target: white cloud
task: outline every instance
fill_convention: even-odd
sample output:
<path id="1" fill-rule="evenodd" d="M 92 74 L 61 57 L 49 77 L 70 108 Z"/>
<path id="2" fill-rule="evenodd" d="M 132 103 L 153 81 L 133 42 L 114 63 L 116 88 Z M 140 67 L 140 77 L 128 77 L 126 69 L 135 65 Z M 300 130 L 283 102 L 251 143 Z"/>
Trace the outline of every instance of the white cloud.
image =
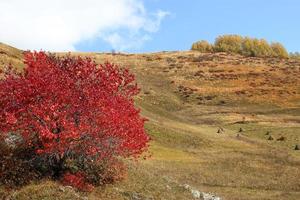
<path id="1" fill-rule="evenodd" d="M 130 49 L 136 49 L 141 47 L 145 41 L 147 41 L 151 39 L 152 38 L 148 35 L 147 34 L 143 35 L 135 35 L 137 34 L 131 35 L 130 33 L 125 36 L 120 35 L 120 33 L 110 33 L 104 36 L 103 35 L 103 39 L 111 45 L 113 49 L 123 50 Z"/>
<path id="2" fill-rule="evenodd" d="M 22 49 L 28 49 L 56 51 L 71 51 L 75 50 L 75 45 L 82 41 L 100 38 L 110 44 L 114 48 L 120 50 L 134 49 L 140 47 L 143 43 L 151 38 L 151 34 L 158 31 L 162 20 L 169 14 L 164 11 L 158 11 L 154 13 L 147 12 L 141 0 L 0 0 L 0 25 L 1 29 L 0 34 L 0 42 L 7 43 Z"/>

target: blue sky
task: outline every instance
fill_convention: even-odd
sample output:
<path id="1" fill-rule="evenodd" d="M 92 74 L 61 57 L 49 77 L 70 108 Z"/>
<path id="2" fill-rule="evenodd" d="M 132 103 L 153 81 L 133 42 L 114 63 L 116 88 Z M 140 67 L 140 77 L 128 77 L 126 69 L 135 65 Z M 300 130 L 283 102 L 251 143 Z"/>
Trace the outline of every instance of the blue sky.
<path id="1" fill-rule="evenodd" d="M 217 36 L 225 34 L 235 34 L 266 39 L 271 42 L 278 41 L 285 45 L 289 52 L 300 51 L 300 0 L 187 0 L 181 1 L 175 0 L 55 0 L 0 0 L 0 11 L 0 42 L 6 43 L 21 49 L 28 50 L 71 51 L 109 51 L 113 49 L 130 52 L 150 52 L 168 50 L 188 50 L 193 42 L 204 39 L 212 43 Z"/>
<path id="2" fill-rule="evenodd" d="M 289 51 L 300 51 L 300 0 L 187 0 L 183 1 L 167 0 L 161 0 L 151 1 L 146 1 L 146 7 L 153 10 L 158 9 L 168 10 L 172 14 L 162 22 L 160 31 L 155 34 L 152 41 L 146 43 L 140 51 L 175 50 L 182 50 L 190 48 L 192 42 L 203 39 L 213 42 L 218 35 L 227 34 L 237 34 L 267 39 L 269 41 L 277 41 L 283 43 Z"/>

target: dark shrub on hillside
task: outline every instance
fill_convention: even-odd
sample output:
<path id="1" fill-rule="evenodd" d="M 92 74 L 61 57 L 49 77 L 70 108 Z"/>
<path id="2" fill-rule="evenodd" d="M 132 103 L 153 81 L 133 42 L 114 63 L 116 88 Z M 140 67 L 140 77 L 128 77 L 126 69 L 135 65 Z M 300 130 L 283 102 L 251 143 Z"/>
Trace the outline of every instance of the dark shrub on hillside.
<path id="1" fill-rule="evenodd" d="M 205 53 L 213 52 L 213 46 L 208 42 L 204 40 L 202 40 L 197 42 L 196 42 L 192 44 L 192 46 L 191 50 L 195 50 Z"/>
<path id="2" fill-rule="evenodd" d="M 34 169 L 33 165 L 31 165 L 30 161 L 34 154 L 34 150 L 30 148 L 27 148 L 20 144 L 17 145 L 12 143 L 9 138 L 5 138 L 1 137 L 0 146 L 0 182 L 7 185 L 12 186 L 20 186 L 28 183 L 31 181 L 36 180 L 40 178 L 40 173 Z"/>

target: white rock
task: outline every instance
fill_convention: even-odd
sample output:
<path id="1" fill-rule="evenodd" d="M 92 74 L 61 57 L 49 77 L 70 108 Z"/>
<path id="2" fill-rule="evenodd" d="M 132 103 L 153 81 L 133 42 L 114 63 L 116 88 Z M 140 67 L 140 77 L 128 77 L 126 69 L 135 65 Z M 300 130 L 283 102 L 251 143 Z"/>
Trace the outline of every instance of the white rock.
<path id="1" fill-rule="evenodd" d="M 192 195 L 195 199 L 210 200 L 223 200 L 219 197 L 209 193 L 205 193 L 198 190 L 194 189 L 189 185 L 188 184 L 184 184 L 183 186 L 186 190 L 190 191 Z"/>
<path id="2" fill-rule="evenodd" d="M 187 184 L 184 184 L 183 186 L 186 190 L 190 190 L 191 188 L 192 187 Z"/>
<path id="3" fill-rule="evenodd" d="M 22 142 L 22 137 L 19 135 L 10 133 L 4 140 L 6 144 L 8 147 L 13 149 L 17 147 L 16 146 L 17 144 Z"/>
<path id="4" fill-rule="evenodd" d="M 203 197 L 203 200 L 221 200 L 221 198 L 216 196 L 212 194 L 202 192 L 204 193 L 202 193 Z"/>
<path id="5" fill-rule="evenodd" d="M 194 198 L 196 198 L 200 199 L 201 197 L 201 192 L 197 190 L 191 189 L 191 192 Z"/>

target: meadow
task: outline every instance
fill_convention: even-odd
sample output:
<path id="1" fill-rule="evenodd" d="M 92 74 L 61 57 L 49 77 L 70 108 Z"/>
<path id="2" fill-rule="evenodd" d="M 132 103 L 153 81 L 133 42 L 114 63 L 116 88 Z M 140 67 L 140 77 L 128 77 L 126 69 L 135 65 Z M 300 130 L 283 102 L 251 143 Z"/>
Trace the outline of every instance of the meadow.
<path id="1" fill-rule="evenodd" d="M 152 138 L 149 151 L 152 157 L 138 162 L 128 161 L 129 170 L 127 179 L 118 183 L 98 188 L 91 193 L 82 193 L 48 180 L 31 184 L 14 190 L 5 190 L 5 186 L 0 186 L 0 195 L 4 199 L 20 200 L 33 199 L 130 199 L 134 200 L 143 199 L 194 199 L 192 193 L 183 186 L 187 184 L 196 190 L 215 194 L 225 200 L 259 200 L 264 199 L 277 200 L 286 199 L 295 200 L 300 199 L 300 151 L 295 150 L 296 145 L 300 145 L 300 60 L 273 58 L 256 58 L 226 53 L 202 53 L 195 51 L 179 51 L 177 52 L 162 52 L 145 54 L 99 53 L 71 53 L 72 55 L 89 56 L 99 63 L 103 63 L 107 61 L 129 68 L 136 76 L 141 91 L 135 100 L 136 105 L 141 109 L 142 115 L 148 119 L 145 129 Z M 22 52 L 17 49 L 0 44 L 0 67 L 10 63 L 22 69 Z"/>

